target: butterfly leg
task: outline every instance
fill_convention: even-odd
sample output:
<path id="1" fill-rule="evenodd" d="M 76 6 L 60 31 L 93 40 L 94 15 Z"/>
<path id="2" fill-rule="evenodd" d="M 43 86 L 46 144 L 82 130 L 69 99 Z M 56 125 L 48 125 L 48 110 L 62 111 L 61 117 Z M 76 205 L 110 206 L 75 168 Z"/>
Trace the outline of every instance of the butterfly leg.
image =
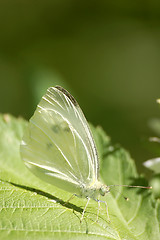
<path id="1" fill-rule="evenodd" d="M 97 203 L 98 201 L 98 206 L 97 213 L 96 222 L 98 222 L 98 219 L 100 207 L 100 202 L 102 202 L 102 201 L 98 199 L 94 199 Z"/>
<path id="2" fill-rule="evenodd" d="M 109 222 L 110 222 L 110 219 L 108 209 L 107 203 L 108 202 L 97 199 L 93 199 L 98 202 L 98 207 L 97 216 L 97 220 L 98 222 L 98 217 L 100 205 L 100 202 L 105 204 L 106 208 L 107 217 Z"/>
<path id="3" fill-rule="evenodd" d="M 70 202 L 76 195 L 74 194 L 72 194 L 70 198 L 63 204 L 64 206 Z"/>
<path id="4" fill-rule="evenodd" d="M 106 208 L 107 217 L 109 222 L 111 222 L 110 219 L 108 209 L 107 203 L 108 202 L 104 201 Z"/>
<path id="5" fill-rule="evenodd" d="M 81 222 L 82 222 L 84 215 L 85 212 L 87 207 L 90 200 L 89 196 L 88 198 L 87 196 L 87 202 L 83 210 L 82 215 L 80 221 Z"/>
<path id="6" fill-rule="evenodd" d="M 97 213 L 96 222 L 98 222 L 98 219 L 100 207 L 100 201 L 98 199 L 97 203 L 98 201 L 98 208 Z"/>

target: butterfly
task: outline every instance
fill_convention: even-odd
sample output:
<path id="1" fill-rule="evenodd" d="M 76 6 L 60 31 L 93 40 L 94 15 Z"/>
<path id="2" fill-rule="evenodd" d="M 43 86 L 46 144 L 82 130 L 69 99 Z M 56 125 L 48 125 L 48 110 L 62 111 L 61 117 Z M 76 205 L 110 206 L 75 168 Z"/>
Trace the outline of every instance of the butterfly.
<path id="1" fill-rule="evenodd" d="M 29 122 L 28 128 L 24 135 L 20 149 L 22 158 L 29 169 L 41 179 L 77 196 L 83 198 L 87 198 L 87 203 L 83 210 L 81 220 L 81 222 L 90 199 L 97 201 L 99 206 L 101 202 L 105 203 L 108 219 L 109 219 L 107 204 L 105 201 L 99 200 L 99 196 L 105 196 L 110 190 L 110 186 L 103 185 L 99 180 L 99 161 L 98 154 L 94 140 L 88 123 L 82 111 L 74 97 L 66 90 L 59 86 L 50 87 L 42 98 Z"/>

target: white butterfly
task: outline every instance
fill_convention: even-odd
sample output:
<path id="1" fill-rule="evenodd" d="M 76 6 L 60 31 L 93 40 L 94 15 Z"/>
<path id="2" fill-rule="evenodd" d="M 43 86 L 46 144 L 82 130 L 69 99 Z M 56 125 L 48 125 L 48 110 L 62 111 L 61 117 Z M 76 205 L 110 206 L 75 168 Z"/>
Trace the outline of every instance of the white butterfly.
<path id="1" fill-rule="evenodd" d="M 62 189 L 72 193 L 80 197 L 89 199 L 83 211 L 81 220 L 82 220 L 87 206 L 91 198 L 99 202 L 98 198 L 99 194 L 103 196 L 109 192 L 109 187 L 103 184 L 98 181 L 99 167 L 99 162 L 96 147 L 88 124 L 82 111 L 77 102 L 70 93 L 60 86 L 50 87 L 47 91 L 46 95 L 43 96 L 33 116 L 30 120 L 27 131 L 24 136 L 21 146 L 21 156 L 28 168 L 36 175 L 42 179 Z M 107 203 L 105 201 L 107 212 L 108 215 Z"/>

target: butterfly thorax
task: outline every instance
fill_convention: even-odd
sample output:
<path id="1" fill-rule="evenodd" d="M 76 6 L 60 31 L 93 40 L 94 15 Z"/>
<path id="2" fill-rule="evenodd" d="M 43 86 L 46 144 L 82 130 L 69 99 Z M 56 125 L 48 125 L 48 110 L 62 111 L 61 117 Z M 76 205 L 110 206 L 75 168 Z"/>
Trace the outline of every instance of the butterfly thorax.
<path id="1" fill-rule="evenodd" d="M 98 181 L 96 182 L 95 183 L 91 185 L 86 187 L 87 186 L 82 186 L 81 190 L 81 194 L 80 197 L 85 198 L 90 197 L 88 198 L 97 199 L 99 195 L 103 196 L 110 191 L 110 188 L 107 186 L 103 184 Z"/>

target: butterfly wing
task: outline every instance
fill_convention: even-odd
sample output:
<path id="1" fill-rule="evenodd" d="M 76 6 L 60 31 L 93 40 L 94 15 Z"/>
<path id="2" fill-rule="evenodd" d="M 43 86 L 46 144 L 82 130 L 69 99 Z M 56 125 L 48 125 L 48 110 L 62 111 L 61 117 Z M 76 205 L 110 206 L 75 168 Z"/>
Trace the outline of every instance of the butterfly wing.
<path id="1" fill-rule="evenodd" d="M 33 116 L 30 120 L 28 128 L 21 145 L 21 155 L 27 166 L 37 175 L 41 178 L 65 190 L 79 194 L 79 188 L 91 185 L 97 180 L 98 162 L 98 157 L 94 141 L 87 122 L 77 102 L 66 90 L 58 86 L 49 88 L 45 96 L 43 96 Z"/>

